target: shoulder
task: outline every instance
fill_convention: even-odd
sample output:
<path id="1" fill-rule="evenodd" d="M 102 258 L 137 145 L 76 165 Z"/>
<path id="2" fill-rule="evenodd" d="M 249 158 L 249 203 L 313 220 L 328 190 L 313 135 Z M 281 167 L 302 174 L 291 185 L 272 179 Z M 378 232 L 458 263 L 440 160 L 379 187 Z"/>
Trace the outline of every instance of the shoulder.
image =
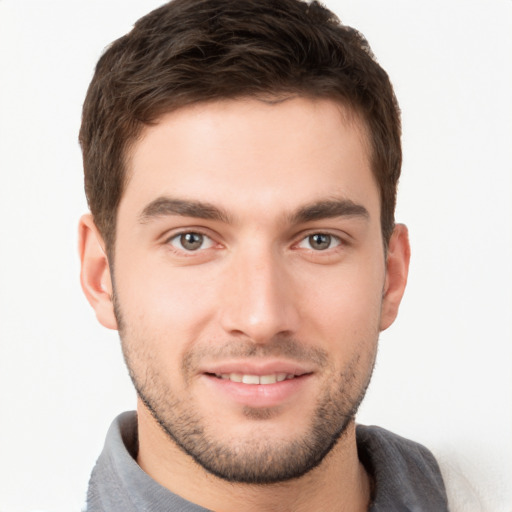
<path id="1" fill-rule="evenodd" d="M 383 457 L 388 464 L 391 462 L 408 466 L 420 466 L 424 469 L 427 469 L 434 474 L 440 474 L 438 465 L 434 456 L 425 446 L 391 432 L 381 427 L 358 425 L 356 430 L 357 434 L 357 443 L 360 456 L 366 456 L 378 464 Z"/>
<path id="2" fill-rule="evenodd" d="M 439 466 L 433 454 L 424 446 L 379 427 L 358 425 L 356 432 L 359 459 L 373 479 L 373 498 L 371 511 L 376 512 L 388 510 L 413 511 L 429 511 L 442 512 L 448 510 L 446 491 Z"/>

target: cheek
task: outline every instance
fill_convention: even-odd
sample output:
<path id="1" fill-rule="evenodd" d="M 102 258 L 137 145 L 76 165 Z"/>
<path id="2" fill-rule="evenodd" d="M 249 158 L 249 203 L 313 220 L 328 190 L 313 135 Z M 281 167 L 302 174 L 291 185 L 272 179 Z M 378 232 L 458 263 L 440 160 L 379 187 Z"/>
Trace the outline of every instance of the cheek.
<path id="1" fill-rule="evenodd" d="M 215 310 L 216 299 L 213 295 L 214 287 L 205 276 L 193 275 L 194 269 L 172 268 L 167 265 L 139 265 L 135 262 L 120 262 L 116 267 L 116 293 L 127 336 L 141 340 L 146 344 L 158 349 L 164 357 L 168 352 L 175 358 L 177 354 L 183 353 L 190 346 L 203 330 L 206 323 L 210 321 Z"/>
<path id="2" fill-rule="evenodd" d="M 305 315 L 309 310 L 310 318 L 321 322 L 316 328 L 334 330 L 333 335 L 340 337 L 351 336 L 373 327 L 379 321 L 382 299 L 382 290 L 384 279 L 384 265 L 377 262 L 369 262 L 361 261 L 344 267 L 333 268 L 320 279 L 316 276 L 300 288 L 305 291 L 303 298 L 304 310 Z"/>

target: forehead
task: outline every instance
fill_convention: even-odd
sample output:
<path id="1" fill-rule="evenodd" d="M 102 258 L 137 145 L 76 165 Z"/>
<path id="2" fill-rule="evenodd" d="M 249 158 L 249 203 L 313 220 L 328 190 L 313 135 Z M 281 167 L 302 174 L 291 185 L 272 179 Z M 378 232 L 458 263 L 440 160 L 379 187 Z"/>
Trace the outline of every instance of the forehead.
<path id="1" fill-rule="evenodd" d="M 119 214 L 140 212 L 144 205 L 161 195 L 202 201 L 259 213 L 296 208 L 300 204 L 335 196 L 367 203 L 367 209 L 378 208 L 378 191 L 372 174 L 365 126 L 358 115 L 333 100 L 296 97 L 273 103 L 252 99 L 227 100 L 193 105 L 165 115 L 154 125 L 146 128 L 137 142 L 132 146 L 127 165 L 127 185 L 121 201 Z"/>

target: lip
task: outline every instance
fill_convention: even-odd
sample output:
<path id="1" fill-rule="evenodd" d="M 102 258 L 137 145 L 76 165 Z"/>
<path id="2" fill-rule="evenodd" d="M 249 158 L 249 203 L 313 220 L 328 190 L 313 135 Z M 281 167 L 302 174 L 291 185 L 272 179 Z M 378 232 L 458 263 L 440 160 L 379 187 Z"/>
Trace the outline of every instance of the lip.
<path id="1" fill-rule="evenodd" d="M 314 373 L 311 369 L 300 363 L 288 361 L 229 361 L 209 366 L 200 375 L 202 381 L 212 392 L 217 400 L 231 402 L 238 405 L 255 408 L 263 408 L 276 407 L 298 398 L 312 380 Z M 235 373 L 246 375 L 266 375 L 283 373 L 296 375 L 294 378 L 270 384 L 245 384 L 221 378 L 217 375 Z"/>
<path id="2" fill-rule="evenodd" d="M 200 369 L 199 373 L 204 374 L 210 374 L 217 375 L 235 373 L 250 375 L 256 375 L 260 376 L 265 375 L 283 373 L 300 376 L 314 372 L 314 368 L 305 364 L 297 362 L 284 360 L 260 361 L 255 360 L 251 361 L 243 361 L 233 360 L 214 364 L 206 365 Z"/>

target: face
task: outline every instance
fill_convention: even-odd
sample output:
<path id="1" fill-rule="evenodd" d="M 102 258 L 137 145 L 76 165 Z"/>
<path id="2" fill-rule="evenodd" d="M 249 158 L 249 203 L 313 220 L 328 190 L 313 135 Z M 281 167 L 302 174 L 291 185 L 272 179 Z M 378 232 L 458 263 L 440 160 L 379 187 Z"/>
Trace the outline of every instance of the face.
<path id="1" fill-rule="evenodd" d="M 187 107 L 170 114 L 146 130 L 129 155 L 128 183 L 118 210 L 114 268 L 116 318 L 129 371 L 143 403 L 172 440 L 210 472 L 228 480 L 263 484 L 297 477 L 319 464 L 349 425 L 364 394 L 374 363 L 379 331 L 391 323 L 387 305 L 389 281 L 380 226 L 378 189 L 371 172 L 365 134 L 359 120 L 333 101 L 293 98 L 273 105 L 256 100 L 233 100 Z"/>

